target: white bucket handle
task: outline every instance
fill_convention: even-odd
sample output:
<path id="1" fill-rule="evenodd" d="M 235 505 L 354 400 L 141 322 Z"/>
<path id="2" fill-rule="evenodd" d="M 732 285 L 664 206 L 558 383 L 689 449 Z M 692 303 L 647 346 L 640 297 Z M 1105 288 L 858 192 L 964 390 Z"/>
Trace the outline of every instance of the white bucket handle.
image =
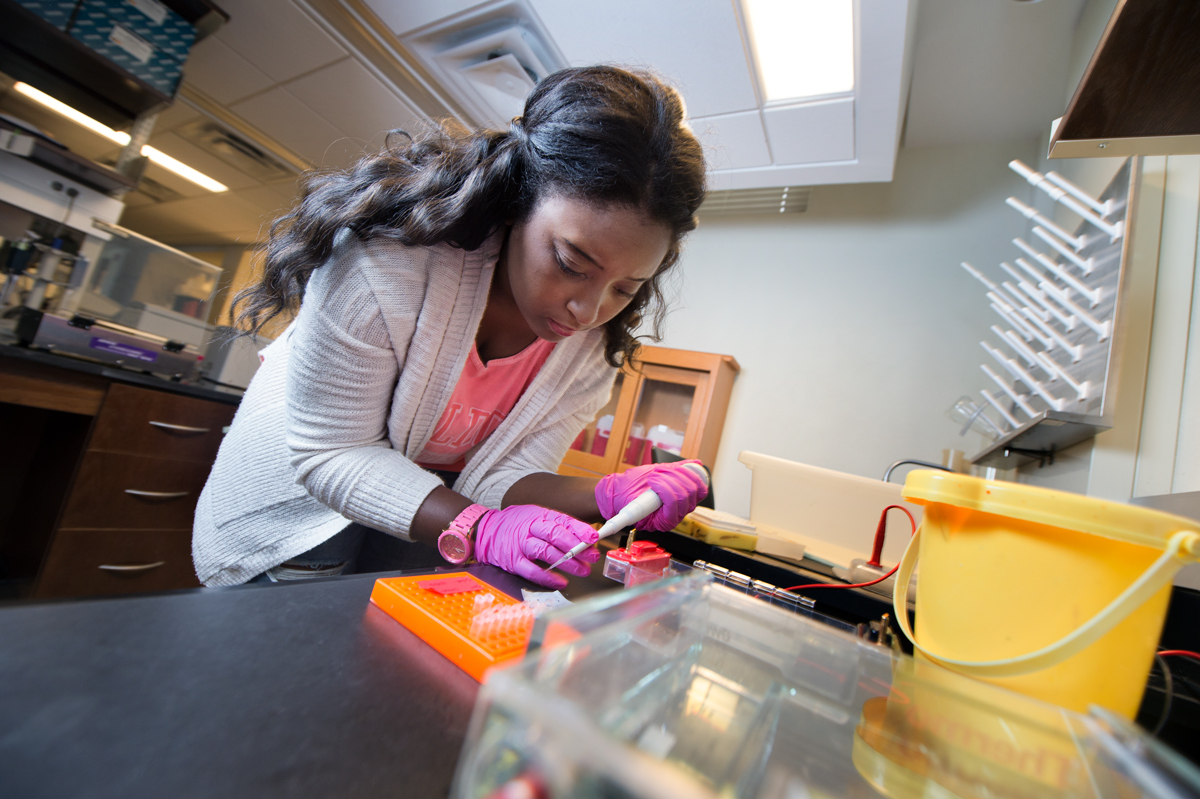
<path id="1" fill-rule="evenodd" d="M 907 604 L 908 588 L 916 563 L 921 529 L 912 537 L 901 560 L 894 587 L 893 606 L 897 623 L 916 649 L 930 659 L 951 669 L 972 677 L 1005 677 L 1028 673 L 1051 667 L 1078 653 L 1107 633 L 1162 588 L 1170 583 L 1181 567 L 1200 558 L 1200 534 L 1189 531 L 1179 531 L 1171 535 L 1164 552 L 1144 573 L 1106 607 L 1085 623 L 1055 643 L 1021 656 L 989 661 L 965 661 L 934 654 L 917 643 L 908 621 Z"/>

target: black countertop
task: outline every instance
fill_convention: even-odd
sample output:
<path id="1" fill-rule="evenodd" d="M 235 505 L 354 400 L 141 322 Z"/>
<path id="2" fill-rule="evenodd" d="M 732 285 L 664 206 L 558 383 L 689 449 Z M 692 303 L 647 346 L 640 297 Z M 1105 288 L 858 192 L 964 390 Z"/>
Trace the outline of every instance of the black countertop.
<path id="1" fill-rule="evenodd" d="M 447 797 L 478 690 L 478 683 L 368 601 L 377 573 L 299 583 L 191 590 L 120 598 L 0 605 L 0 797 L 286 796 L 291 797 Z M 1162 739 L 1197 763 L 1194 703 L 1178 693 Z M 533 585 L 492 567 L 476 565 L 468 570 L 512 596 Z M 572 599 L 617 586 L 593 571 L 588 579 L 571 578 L 565 594 Z M 1194 609 L 1173 603 L 1162 643 L 1178 646 L 1177 623 L 1193 626 Z M 1149 729 L 1160 716 L 1161 693 L 1152 683 L 1138 720 Z"/>
<path id="2" fill-rule="evenodd" d="M 470 677 L 368 601 L 377 573 L 300 583 L 192 590 L 134 597 L 0 606 L 0 797 L 269 796 L 446 797 L 479 687 Z M 471 566 L 471 572 L 518 598 L 521 587 L 538 588 L 490 566 Z M 565 594 L 574 597 L 617 585 L 601 577 L 573 579 Z"/>
<path id="3" fill-rule="evenodd" d="M 0 358 L 9 358 L 89 374 L 124 383 L 235 405 L 240 403 L 244 391 L 233 387 L 228 388 L 203 382 L 195 383 L 183 383 L 140 371 L 135 371 L 77 357 L 0 342 Z"/>

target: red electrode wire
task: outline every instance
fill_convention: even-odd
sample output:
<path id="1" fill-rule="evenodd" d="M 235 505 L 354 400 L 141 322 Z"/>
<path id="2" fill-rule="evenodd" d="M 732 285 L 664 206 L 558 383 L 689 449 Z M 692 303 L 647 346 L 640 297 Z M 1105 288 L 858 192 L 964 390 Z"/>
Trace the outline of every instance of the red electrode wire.
<path id="1" fill-rule="evenodd" d="M 1191 658 L 1200 661 L 1200 653 L 1188 650 L 1162 650 L 1156 653 L 1160 656 L 1181 656 Z"/>
<path id="2" fill-rule="evenodd" d="M 876 532 L 871 559 L 866 564 L 881 569 L 880 559 L 884 542 L 887 514 L 891 509 L 899 509 L 908 517 L 914 535 L 917 527 L 914 516 L 906 508 L 900 505 L 888 505 L 882 512 Z M 789 591 L 813 588 L 854 588 L 871 586 L 886 580 L 898 571 L 899 563 L 887 573 L 872 581 L 854 584 L 832 583 L 813 583 L 794 586 L 783 589 Z"/>

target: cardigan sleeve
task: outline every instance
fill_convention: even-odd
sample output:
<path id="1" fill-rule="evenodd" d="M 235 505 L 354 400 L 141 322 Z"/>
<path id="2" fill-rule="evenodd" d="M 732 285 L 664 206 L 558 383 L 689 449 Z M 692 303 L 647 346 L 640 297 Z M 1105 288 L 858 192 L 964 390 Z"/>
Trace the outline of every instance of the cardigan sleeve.
<path id="1" fill-rule="evenodd" d="M 371 257 L 364 248 L 348 247 L 322 268 L 314 272 L 292 333 L 292 347 L 286 393 L 286 437 L 296 480 L 314 498 L 349 519 L 408 540 L 413 517 L 427 495 L 442 482 L 390 446 L 386 420 L 422 299 L 421 285 L 412 285 L 409 300 L 412 312 L 393 314 L 391 333 L 359 260 Z M 411 318 L 411 324 L 394 325 L 395 317 Z M 409 340 L 394 341 L 397 329 Z"/>

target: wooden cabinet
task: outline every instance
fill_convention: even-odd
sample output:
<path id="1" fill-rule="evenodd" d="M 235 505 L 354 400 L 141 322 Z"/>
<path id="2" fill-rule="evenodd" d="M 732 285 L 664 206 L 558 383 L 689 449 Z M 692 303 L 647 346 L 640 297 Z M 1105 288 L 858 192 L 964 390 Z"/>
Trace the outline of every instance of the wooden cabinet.
<path id="1" fill-rule="evenodd" d="M 44 563 L 35 593 L 36 597 L 57 597 L 107 595 L 198 587 L 191 556 L 191 528 L 183 530 L 93 529 L 59 529 Z"/>
<path id="2" fill-rule="evenodd" d="M 663 448 L 676 449 L 684 458 L 697 458 L 710 467 L 715 459 L 734 379 L 740 367 L 732 356 L 654 347 L 642 347 L 636 362 L 621 369 L 609 403 L 586 427 L 567 454 L 559 468 L 561 474 L 591 476 L 613 473 L 650 462 L 650 448 L 655 440 L 675 442 Z"/>
<path id="3" fill-rule="evenodd" d="M 34 591 L 36 597 L 71 596 L 123 593 L 199 586 L 192 567 L 190 540 L 195 506 L 226 428 L 231 422 L 237 406 L 112 382 L 105 393 L 61 512 Z"/>
<path id="4" fill-rule="evenodd" d="M 224 434 L 237 408 L 238 397 L 171 385 L 148 377 L 125 380 L 118 370 L 37 352 L 0 347 L 0 429 L 8 445 L 0 462 L 0 595 L 4 598 L 85 596 L 198 587 L 191 560 L 191 532 L 194 509 Z"/>

